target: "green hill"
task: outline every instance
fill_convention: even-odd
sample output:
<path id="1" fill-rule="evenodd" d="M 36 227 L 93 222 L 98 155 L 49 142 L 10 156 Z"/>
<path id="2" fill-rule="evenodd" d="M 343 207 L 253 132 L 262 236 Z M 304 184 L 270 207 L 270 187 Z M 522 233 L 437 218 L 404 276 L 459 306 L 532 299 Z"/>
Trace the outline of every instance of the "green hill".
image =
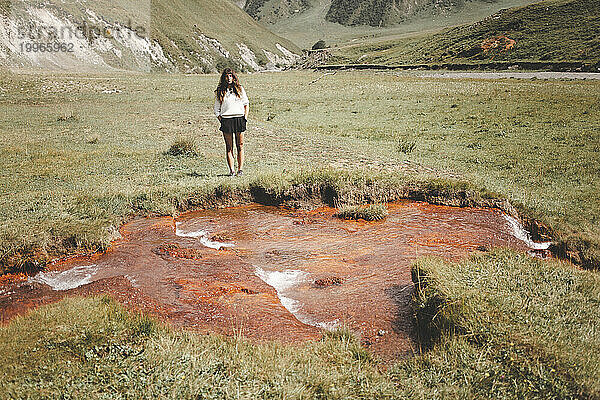
<path id="1" fill-rule="evenodd" d="M 334 63 L 353 63 L 393 65 L 408 64 L 423 64 L 505 62 L 533 61 L 548 62 L 582 62 L 594 64 L 600 62 L 600 3 L 596 0 L 545 0 L 534 4 L 503 10 L 474 24 L 459 26 L 436 33 L 366 45 L 349 46 L 336 52 Z"/>
<path id="2" fill-rule="evenodd" d="M 9 2 L 3 1 L 0 13 L 0 64 L 15 68 L 35 68 L 55 70 L 99 71 L 119 69 L 148 71 L 153 70 L 190 73 L 201 72 L 215 72 L 225 66 L 233 66 L 242 71 L 251 71 L 274 68 L 294 62 L 299 52 L 298 48 L 290 42 L 270 32 L 233 3 L 214 0 L 161 0 L 131 1 L 127 0 L 84 2 L 72 0 L 27 1 L 15 0 Z M 40 51 L 40 43 L 50 44 L 50 50 Z M 27 33 L 23 39 L 21 32 Z"/>

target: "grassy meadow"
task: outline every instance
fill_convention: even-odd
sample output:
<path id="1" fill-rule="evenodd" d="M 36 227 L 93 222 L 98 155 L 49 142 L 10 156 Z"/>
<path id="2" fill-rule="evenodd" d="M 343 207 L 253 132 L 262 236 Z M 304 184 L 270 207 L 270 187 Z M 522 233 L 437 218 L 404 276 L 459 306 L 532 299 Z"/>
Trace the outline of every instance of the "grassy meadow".
<path id="1" fill-rule="evenodd" d="M 14 74 L 4 71 L 0 76 L 0 161 L 2 168 L 0 203 L 0 255 L 3 272 L 41 268 L 46 260 L 59 255 L 104 248 L 117 234 L 118 226 L 134 216 L 177 213 L 193 207 L 215 207 L 257 200 L 268 203 L 298 205 L 321 201 L 340 206 L 383 202 L 405 197 L 458 205 L 506 205 L 507 199 L 527 221 L 535 220 L 555 242 L 557 250 L 585 268 L 598 269 L 600 257 L 600 178 L 600 81 L 491 80 L 423 78 L 407 73 L 350 72 L 322 73 L 303 71 L 240 76 L 251 100 L 245 176 L 228 178 L 223 145 L 211 107 L 217 76 L 115 74 L 111 75 Z M 148 393 L 157 398 L 482 398 L 600 398 L 597 370 L 600 338 L 598 274 L 561 261 L 540 261 L 511 251 L 497 250 L 453 264 L 431 259 L 420 260 L 414 267 L 416 325 L 422 352 L 383 371 L 344 330 L 325 336 L 322 341 L 291 347 L 246 342 L 243 338 L 201 337 L 171 329 L 142 316 L 132 315 L 106 299 L 71 299 L 39 309 L 0 328 L 0 350 L 6 361 L 0 365 L 0 398 L 78 396 L 85 392 L 92 398 L 138 398 Z"/>
<path id="2" fill-rule="evenodd" d="M 308 182 L 333 182 L 337 203 L 355 202 L 354 195 L 367 184 L 376 201 L 390 199 L 406 182 L 442 180 L 444 185 L 464 182 L 510 200 L 527 217 L 534 218 L 549 227 L 558 244 L 579 262 L 589 267 L 598 266 L 600 235 L 599 175 L 600 129 L 599 115 L 600 85 L 594 81 L 490 80 L 446 80 L 391 73 L 351 72 L 324 74 L 306 72 L 243 75 L 242 80 L 252 98 L 245 177 L 235 180 L 225 176 L 224 147 L 211 108 L 216 76 L 122 75 L 3 75 L 0 81 L 2 183 L 0 255 L 5 270 L 31 266 L 69 250 L 103 248 L 116 236 L 116 228 L 131 215 L 174 214 L 185 208 L 207 204 L 217 197 L 230 202 L 249 193 L 270 192 Z M 197 150 L 179 156 L 168 153 L 171 146 L 182 139 Z M 367 176 L 381 183 L 369 186 Z"/>
<path id="3" fill-rule="evenodd" d="M 298 74 L 295 80 L 282 80 L 276 75 L 269 75 L 268 94 L 255 101 L 255 115 L 278 126 L 289 126 L 324 137 L 336 137 L 339 143 L 357 139 L 369 144 L 373 152 L 389 149 L 392 163 L 398 165 L 404 162 L 422 167 L 418 173 L 427 176 L 442 174 L 464 180 L 505 196 L 513 202 L 524 206 L 533 217 L 540 219 L 561 232 L 586 232 L 588 238 L 600 238 L 600 203 L 596 200 L 600 187 L 598 163 L 600 154 L 600 85 L 596 82 L 558 80 L 554 81 L 505 79 L 497 80 L 416 78 L 409 74 L 396 73 L 348 72 L 331 75 Z M 370 156 L 364 152 L 359 160 L 342 150 L 332 157 L 348 168 Z M 382 165 L 380 169 L 391 170 L 390 165 Z"/>

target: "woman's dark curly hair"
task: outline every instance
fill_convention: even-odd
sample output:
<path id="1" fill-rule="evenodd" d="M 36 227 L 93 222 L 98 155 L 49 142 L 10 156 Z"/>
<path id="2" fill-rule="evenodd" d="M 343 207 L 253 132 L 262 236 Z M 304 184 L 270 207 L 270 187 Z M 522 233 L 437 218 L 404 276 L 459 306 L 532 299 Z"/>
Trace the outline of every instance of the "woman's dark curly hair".
<path id="1" fill-rule="evenodd" d="M 228 89 L 231 89 L 236 96 L 239 97 L 241 96 L 241 86 L 239 82 L 238 78 L 233 69 L 229 68 L 225 68 L 222 73 L 220 79 L 219 83 L 215 91 L 217 99 L 222 102 L 225 95 Z M 227 74 L 232 74 L 233 80 L 231 84 L 228 83 L 227 78 Z"/>

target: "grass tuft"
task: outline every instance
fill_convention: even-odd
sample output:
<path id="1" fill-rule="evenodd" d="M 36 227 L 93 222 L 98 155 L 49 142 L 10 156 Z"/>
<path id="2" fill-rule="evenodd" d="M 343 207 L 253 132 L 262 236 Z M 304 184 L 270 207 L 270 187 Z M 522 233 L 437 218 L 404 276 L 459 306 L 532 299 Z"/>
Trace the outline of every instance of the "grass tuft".
<path id="1" fill-rule="evenodd" d="M 69 114 L 64 114 L 57 117 L 57 122 L 74 122 L 79 121 L 79 117 L 76 115 L 72 113 L 67 113 Z"/>
<path id="2" fill-rule="evenodd" d="M 335 216 L 342 219 L 351 219 L 355 220 L 362 219 L 368 221 L 376 221 L 384 219 L 388 214 L 387 207 L 383 204 L 374 204 L 365 206 L 359 205 L 349 206 L 345 206 L 339 209 L 334 215 Z"/>
<path id="3" fill-rule="evenodd" d="M 396 149 L 398 153 L 410 154 L 416 147 L 416 140 L 407 139 L 405 138 L 397 138 L 396 141 Z"/>
<path id="4" fill-rule="evenodd" d="M 178 137 L 173 143 L 170 147 L 165 153 L 166 155 L 177 156 L 183 156 L 194 157 L 199 155 L 196 142 L 190 138 Z"/>

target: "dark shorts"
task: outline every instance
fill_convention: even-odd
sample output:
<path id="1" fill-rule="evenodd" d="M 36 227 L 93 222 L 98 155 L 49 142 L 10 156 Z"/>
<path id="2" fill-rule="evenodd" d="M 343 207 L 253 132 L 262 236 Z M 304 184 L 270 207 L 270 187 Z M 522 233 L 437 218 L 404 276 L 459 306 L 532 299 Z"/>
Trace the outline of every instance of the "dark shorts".
<path id="1" fill-rule="evenodd" d="M 244 116 L 240 117 L 221 118 L 220 130 L 225 133 L 235 133 L 244 132 L 246 129 L 246 120 Z"/>

